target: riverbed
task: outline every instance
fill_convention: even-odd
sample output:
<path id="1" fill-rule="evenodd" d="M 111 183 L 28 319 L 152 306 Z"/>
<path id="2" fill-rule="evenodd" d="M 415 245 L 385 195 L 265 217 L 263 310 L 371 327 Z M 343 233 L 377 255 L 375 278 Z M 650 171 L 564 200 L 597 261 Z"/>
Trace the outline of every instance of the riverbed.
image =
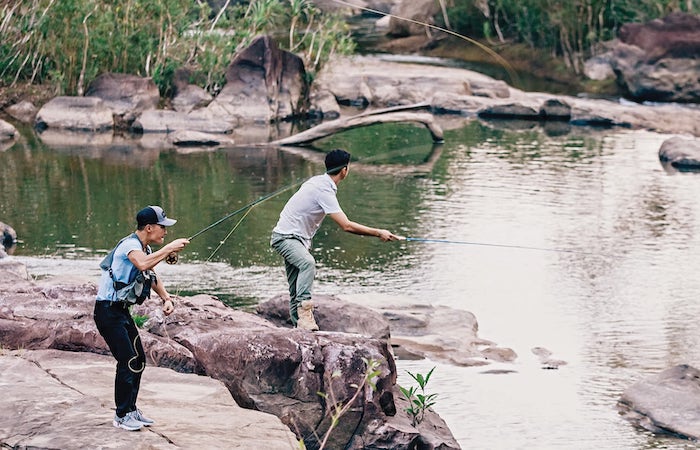
<path id="1" fill-rule="evenodd" d="M 372 159 L 373 171 L 353 165 L 337 196 L 351 220 L 389 229 L 400 235 L 450 242 L 387 242 L 341 233 L 330 220 L 324 223 L 314 243 L 318 268 L 316 292 L 327 294 L 375 293 L 408 296 L 419 303 L 439 304 L 473 312 L 479 321 L 479 336 L 516 351 L 516 362 L 463 368 L 427 360 L 398 362 L 400 385 L 413 383 L 407 372 L 424 374 L 436 367 L 426 389 L 438 395 L 435 410 L 445 419 L 463 448 L 506 449 L 600 449 L 693 448 L 693 443 L 636 429 L 617 414 L 616 403 L 624 389 L 642 378 L 679 363 L 700 366 L 699 281 L 694 272 L 700 265 L 700 173 L 678 172 L 660 165 L 657 148 L 670 136 L 616 129 L 573 128 L 564 133 L 548 133 L 534 123 L 515 129 L 467 119 L 445 131 L 445 144 L 435 147 L 423 129 L 407 125 L 376 126 L 350 132 L 319 143 L 318 151 L 344 146 L 361 162 Z M 97 261 L 113 244 L 133 228 L 133 215 L 145 204 L 162 204 L 169 216 L 179 220 L 165 239 L 193 235 L 210 224 L 257 199 L 322 171 L 317 163 L 277 148 L 236 148 L 201 151 L 151 151 L 137 146 L 45 146 L 35 134 L 23 129 L 24 139 L 0 155 L 0 220 L 14 226 L 21 242 L 14 255 L 36 276 L 60 274 L 98 277 Z M 246 309 L 287 289 L 280 259 L 268 248 L 269 234 L 286 199 L 294 192 L 292 188 L 194 239 L 176 265 L 158 267 L 173 292 L 183 295 L 204 292 L 219 296 L 231 306 Z M 566 363 L 555 370 L 543 369 L 531 348 L 544 347 Z M 427 170 L 411 174 L 406 168 L 424 163 L 437 151 L 440 157 Z"/>

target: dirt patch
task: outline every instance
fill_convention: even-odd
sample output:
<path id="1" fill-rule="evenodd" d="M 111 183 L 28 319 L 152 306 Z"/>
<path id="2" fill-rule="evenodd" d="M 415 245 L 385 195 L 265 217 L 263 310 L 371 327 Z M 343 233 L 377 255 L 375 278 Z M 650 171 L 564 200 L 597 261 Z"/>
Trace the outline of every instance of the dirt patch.
<path id="1" fill-rule="evenodd" d="M 23 83 L 12 86 L 0 86 L 0 110 L 3 110 L 7 107 L 22 101 L 28 101 L 38 108 L 59 94 L 53 86 Z"/>

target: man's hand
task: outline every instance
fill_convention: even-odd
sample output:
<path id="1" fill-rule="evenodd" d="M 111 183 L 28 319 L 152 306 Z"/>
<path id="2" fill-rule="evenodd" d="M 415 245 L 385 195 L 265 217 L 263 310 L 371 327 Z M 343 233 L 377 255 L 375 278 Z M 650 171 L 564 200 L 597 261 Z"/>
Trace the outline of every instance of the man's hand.
<path id="1" fill-rule="evenodd" d="M 178 252 L 184 249 L 184 247 L 190 243 L 189 239 L 183 238 L 179 238 L 169 243 L 164 247 L 167 248 L 169 253 L 172 252 Z"/>
<path id="2" fill-rule="evenodd" d="M 172 299 L 168 299 L 163 302 L 163 304 L 162 309 L 164 314 L 167 316 L 171 314 L 174 310 L 174 303 Z"/>
<path id="3" fill-rule="evenodd" d="M 401 237 L 395 235 L 389 231 L 384 229 L 379 229 L 378 232 L 378 236 L 383 242 L 390 241 L 399 240 L 400 238 Z"/>

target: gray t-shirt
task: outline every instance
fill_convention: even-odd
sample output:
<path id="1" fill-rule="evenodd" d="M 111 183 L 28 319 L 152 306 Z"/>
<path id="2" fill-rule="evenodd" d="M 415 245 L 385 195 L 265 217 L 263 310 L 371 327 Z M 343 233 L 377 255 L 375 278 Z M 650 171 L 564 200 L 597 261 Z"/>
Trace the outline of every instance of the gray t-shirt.
<path id="1" fill-rule="evenodd" d="M 337 186 L 328 174 L 322 174 L 311 178 L 303 184 L 297 192 L 292 196 L 283 209 L 277 224 L 273 230 L 273 232 L 285 235 L 293 235 L 303 240 L 308 249 L 311 244 L 311 240 L 317 231 L 326 215 L 342 211 L 336 196 Z"/>

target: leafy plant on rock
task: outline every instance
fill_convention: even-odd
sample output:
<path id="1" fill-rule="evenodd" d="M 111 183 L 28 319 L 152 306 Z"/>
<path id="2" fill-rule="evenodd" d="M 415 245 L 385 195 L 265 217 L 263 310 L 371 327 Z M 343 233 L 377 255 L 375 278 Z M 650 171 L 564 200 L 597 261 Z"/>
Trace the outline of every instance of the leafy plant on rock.
<path id="1" fill-rule="evenodd" d="M 426 386 L 435 368 L 434 366 L 425 376 L 419 373 L 414 374 L 409 371 L 406 372 L 418 383 L 418 387 L 412 386 L 407 389 L 401 386 L 399 388 L 401 392 L 409 402 L 409 407 L 405 409 L 412 421 L 412 425 L 416 426 L 424 420 L 426 411 L 435 404 L 435 399 L 438 394 L 426 394 Z"/>

